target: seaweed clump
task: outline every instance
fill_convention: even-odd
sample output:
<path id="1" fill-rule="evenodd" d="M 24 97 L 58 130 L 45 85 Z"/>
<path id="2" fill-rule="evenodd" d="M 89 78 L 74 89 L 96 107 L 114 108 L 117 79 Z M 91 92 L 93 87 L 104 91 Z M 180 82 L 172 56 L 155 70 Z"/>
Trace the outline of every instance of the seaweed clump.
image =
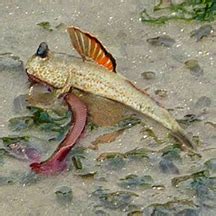
<path id="1" fill-rule="evenodd" d="M 195 20 L 203 22 L 208 21 L 208 22 L 213 21 L 215 20 L 216 16 L 216 1 L 214 0 L 187 0 L 183 2 L 175 4 L 171 3 L 167 7 L 163 8 L 163 2 L 165 1 L 162 1 L 157 5 L 154 8 L 154 14 L 158 11 L 164 10 L 168 11 L 168 14 L 162 15 L 161 16 L 161 11 L 159 16 L 152 16 L 144 9 L 141 13 L 141 21 L 144 22 L 155 24 L 163 24 L 170 20 L 184 20 L 188 21 Z"/>

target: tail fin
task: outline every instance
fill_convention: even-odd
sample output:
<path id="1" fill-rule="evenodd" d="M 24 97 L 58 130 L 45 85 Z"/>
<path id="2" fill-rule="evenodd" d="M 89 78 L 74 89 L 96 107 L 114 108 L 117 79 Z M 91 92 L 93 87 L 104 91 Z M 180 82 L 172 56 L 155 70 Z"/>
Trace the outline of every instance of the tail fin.
<path id="1" fill-rule="evenodd" d="M 194 144 L 188 137 L 183 130 L 178 130 L 172 133 L 174 137 L 178 139 L 181 143 L 181 144 L 185 145 L 185 146 L 190 148 L 196 150 L 196 146 Z"/>

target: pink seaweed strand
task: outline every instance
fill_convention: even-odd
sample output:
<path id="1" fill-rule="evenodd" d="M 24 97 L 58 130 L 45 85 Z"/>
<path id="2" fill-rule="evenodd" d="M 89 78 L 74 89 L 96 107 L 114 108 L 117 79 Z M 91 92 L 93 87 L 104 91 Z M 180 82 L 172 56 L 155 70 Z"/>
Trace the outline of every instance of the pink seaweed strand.
<path id="1" fill-rule="evenodd" d="M 61 172 L 66 169 L 67 165 L 65 160 L 72 147 L 73 147 L 84 129 L 86 123 L 87 115 L 87 108 L 84 103 L 80 101 L 78 97 L 70 93 L 69 93 L 65 95 L 64 99 L 68 105 L 69 108 L 73 114 L 73 118 L 71 118 L 71 124 L 74 124 L 73 125 L 69 130 L 69 131 L 63 140 L 55 151 L 50 157 L 50 158 L 46 160 L 39 163 L 37 162 L 30 164 L 31 169 L 36 173 L 40 174 L 51 175 Z"/>

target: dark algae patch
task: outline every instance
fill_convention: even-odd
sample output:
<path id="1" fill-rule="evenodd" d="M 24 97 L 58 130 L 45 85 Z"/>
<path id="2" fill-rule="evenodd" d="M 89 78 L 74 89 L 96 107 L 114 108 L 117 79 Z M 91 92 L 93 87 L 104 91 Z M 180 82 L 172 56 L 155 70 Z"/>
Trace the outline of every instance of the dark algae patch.
<path id="1" fill-rule="evenodd" d="M 25 172 L 23 173 L 15 171 L 11 171 L 9 174 L 5 175 L 1 175 L 0 178 L 0 186 L 4 186 L 9 185 L 19 184 L 24 187 L 27 186 L 29 186 L 37 183 L 37 182 L 42 178 L 34 173 L 30 172 Z"/>
<path id="2" fill-rule="evenodd" d="M 163 1 L 158 5 L 155 6 L 153 15 L 151 14 L 145 9 L 141 12 L 141 20 L 146 23 L 159 24 L 163 24 L 170 20 L 183 20 L 187 21 L 196 20 L 201 22 L 208 21 L 214 21 L 216 17 L 216 4 L 215 0 L 187 0 L 180 3 L 171 3 L 166 5 L 166 7 L 163 7 Z M 161 15 L 161 10 L 165 14 Z"/>
<path id="3" fill-rule="evenodd" d="M 77 149 L 76 147 L 72 150 L 74 151 L 71 151 L 69 156 L 71 159 L 71 163 L 72 161 L 71 166 L 72 166 L 77 170 L 82 170 L 83 168 L 83 160 L 87 159 L 86 158 L 86 156 L 85 149 L 81 148 L 78 147 Z"/>
<path id="4" fill-rule="evenodd" d="M 173 186 L 179 186 L 179 184 L 188 180 L 196 180 L 197 178 L 204 177 L 209 177 L 209 173 L 208 170 L 203 170 L 190 174 L 182 176 L 176 177 L 173 178 L 172 181 L 171 180 Z"/>
<path id="5" fill-rule="evenodd" d="M 150 205 L 146 208 L 144 210 L 144 215 L 159 216 L 171 216 L 179 214 L 179 212 L 184 211 L 186 211 L 186 209 L 191 209 L 196 211 L 196 205 L 191 200 L 183 199 L 176 199 L 176 200 L 165 202 L 167 203 L 155 203 Z"/>
<path id="6" fill-rule="evenodd" d="M 95 164 L 94 164 L 89 160 L 89 156 L 86 152 L 86 149 L 82 147 L 75 147 L 69 154 L 69 160 L 71 160 L 71 170 L 74 174 L 79 176 L 83 178 L 95 177 L 93 176 L 95 176 L 97 172 L 97 168 L 96 168 Z"/>
<path id="7" fill-rule="evenodd" d="M 169 36 L 167 35 L 162 35 L 157 37 L 152 38 L 148 38 L 147 41 L 150 44 L 154 46 L 158 46 L 171 47 L 174 45 L 175 42 L 176 41 Z"/>
<path id="8" fill-rule="evenodd" d="M 126 157 L 133 159 L 137 159 L 148 158 L 148 156 L 149 150 L 145 148 L 136 148 L 134 149 L 129 151 L 124 154 Z"/>
<path id="9" fill-rule="evenodd" d="M 141 119 L 140 119 L 133 115 L 129 116 L 128 116 L 119 122 L 116 126 L 120 128 L 121 129 L 127 129 L 132 127 L 136 125 L 141 123 Z"/>
<path id="10" fill-rule="evenodd" d="M 198 99 L 195 104 L 196 109 L 197 108 L 201 108 L 199 109 L 203 108 L 210 107 L 211 103 L 212 103 L 210 98 L 206 96 L 202 96 L 199 98 Z"/>
<path id="11" fill-rule="evenodd" d="M 186 125 L 184 126 L 188 126 L 192 124 L 193 123 L 197 122 L 202 121 L 201 117 L 199 115 L 191 114 L 187 114 L 181 119 L 176 120 L 180 123 Z"/>
<path id="12" fill-rule="evenodd" d="M 162 159 L 159 163 L 159 167 L 161 171 L 162 172 L 166 174 L 179 174 L 179 170 L 175 164 L 174 163 L 174 162 L 168 159 Z"/>
<path id="13" fill-rule="evenodd" d="M 60 186 L 58 188 L 57 187 L 55 192 L 56 198 L 59 203 L 64 205 L 67 204 L 71 203 L 73 196 L 72 189 L 70 187 L 66 186 Z"/>
<path id="14" fill-rule="evenodd" d="M 141 74 L 141 75 L 143 79 L 148 80 L 152 80 L 156 78 L 156 76 L 155 72 L 151 71 L 146 71 Z"/>
<path id="15" fill-rule="evenodd" d="M 23 132 L 27 132 L 27 130 L 35 129 L 36 128 L 42 131 L 48 132 L 52 132 L 56 134 L 56 137 L 53 139 L 61 140 L 68 129 L 69 128 L 70 120 L 70 114 L 69 112 L 65 112 L 62 117 L 60 116 L 52 110 L 46 110 L 42 108 L 38 107 L 28 106 L 28 110 L 29 110 L 31 115 L 27 116 L 22 116 L 13 118 L 9 120 L 9 126 L 12 131 Z"/>
<path id="16" fill-rule="evenodd" d="M 198 43 L 202 38 L 209 36 L 211 32 L 213 29 L 211 25 L 204 25 L 200 27 L 201 28 L 196 29 L 191 32 L 191 37 L 194 37 Z"/>
<path id="17" fill-rule="evenodd" d="M 101 188 L 99 188 L 91 194 L 98 199 L 103 207 L 109 209 L 118 210 L 123 210 L 129 206 L 132 202 L 135 197 L 139 197 L 138 196 L 136 193 L 125 191 L 120 191 L 110 192 L 109 190 Z"/>
<path id="18" fill-rule="evenodd" d="M 52 28 L 50 22 L 46 21 L 44 21 L 36 24 L 43 29 L 51 32 L 52 31 L 54 30 Z"/>
<path id="19" fill-rule="evenodd" d="M 17 143 L 21 142 L 24 143 L 29 141 L 29 136 L 17 136 L 13 135 L 15 136 L 2 137 L 0 138 L 6 146 L 11 145 L 9 144 Z"/>
<path id="20" fill-rule="evenodd" d="M 34 124 L 34 122 L 31 116 L 25 116 L 23 117 L 16 117 L 9 120 L 9 127 L 14 131 L 21 131 L 29 128 L 33 126 Z"/>
<path id="21" fill-rule="evenodd" d="M 150 150 L 143 148 L 136 148 L 134 149 L 133 149 L 124 153 L 116 152 L 109 152 L 100 154 L 98 158 L 96 159 L 99 161 L 107 160 L 115 158 L 121 158 L 128 159 L 126 158 L 137 159 L 148 158 L 148 154 Z"/>
<path id="22" fill-rule="evenodd" d="M 176 145 L 170 145 L 172 146 L 168 146 L 162 150 L 162 155 L 160 156 L 164 159 L 166 159 L 172 161 L 181 161 L 181 154 L 180 156 L 181 151 L 179 147 Z"/>
<path id="23" fill-rule="evenodd" d="M 186 65 L 187 69 L 189 69 L 192 75 L 196 77 L 202 76 L 204 73 L 203 69 L 202 69 L 197 60 L 193 59 L 189 59 L 191 60 L 187 60 L 185 63 L 185 67 Z"/>
<path id="24" fill-rule="evenodd" d="M 213 159 L 210 159 L 205 162 L 205 167 L 206 165 L 207 169 L 214 173 L 216 173 L 216 158 L 211 158 Z"/>
<path id="25" fill-rule="evenodd" d="M 142 176 L 138 176 L 134 174 L 131 174 L 125 177 L 126 178 L 121 178 L 119 184 L 122 187 L 128 189 L 134 189 L 138 188 L 139 189 L 147 189 L 152 187 L 153 183 L 153 178 L 149 175 Z"/>
<path id="26" fill-rule="evenodd" d="M 164 89 L 157 89 L 159 90 L 155 90 L 155 94 L 161 98 L 166 98 L 168 94 L 166 90 Z"/>

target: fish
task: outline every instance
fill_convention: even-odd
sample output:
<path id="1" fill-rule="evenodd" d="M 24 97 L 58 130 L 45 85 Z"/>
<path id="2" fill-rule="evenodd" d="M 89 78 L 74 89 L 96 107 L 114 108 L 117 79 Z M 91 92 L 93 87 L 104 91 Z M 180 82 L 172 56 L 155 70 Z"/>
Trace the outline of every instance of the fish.
<path id="1" fill-rule="evenodd" d="M 151 118 L 159 123 L 169 130 L 173 136 L 179 140 L 182 148 L 192 149 L 196 149 L 195 145 L 189 138 L 183 128 L 182 128 L 171 114 L 145 91 L 136 86 L 128 79 L 120 73 L 116 71 L 116 61 L 112 55 L 102 44 L 97 38 L 89 33 L 82 30 L 77 27 L 71 26 L 67 28 L 67 29 L 72 45 L 81 57 L 51 51 L 46 42 L 42 42 L 39 46 L 35 54 L 28 59 L 26 65 L 26 73 L 31 80 L 50 86 L 56 90 L 56 94 L 60 96 L 65 93 L 70 92 L 71 88 L 77 89 L 119 102 L 142 114 Z"/>

